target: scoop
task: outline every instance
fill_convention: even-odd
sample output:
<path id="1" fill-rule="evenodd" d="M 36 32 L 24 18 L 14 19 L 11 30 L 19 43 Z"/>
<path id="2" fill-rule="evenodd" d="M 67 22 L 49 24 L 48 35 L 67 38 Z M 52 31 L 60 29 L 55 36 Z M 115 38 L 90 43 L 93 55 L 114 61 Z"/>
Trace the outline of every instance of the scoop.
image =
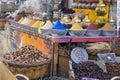
<path id="1" fill-rule="evenodd" d="M 53 25 L 52 29 L 65 30 L 66 30 L 66 27 L 59 21 L 58 21 L 54 24 L 56 25 Z"/>

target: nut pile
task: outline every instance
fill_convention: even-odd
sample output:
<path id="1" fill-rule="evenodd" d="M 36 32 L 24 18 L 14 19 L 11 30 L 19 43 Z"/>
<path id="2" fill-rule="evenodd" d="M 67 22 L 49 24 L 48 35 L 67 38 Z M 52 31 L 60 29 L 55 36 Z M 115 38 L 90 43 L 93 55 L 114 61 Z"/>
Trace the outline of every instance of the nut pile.
<path id="1" fill-rule="evenodd" d="M 103 71 L 98 65 L 93 62 L 82 62 L 78 64 L 77 64 L 73 62 L 73 64 L 72 64 L 75 75 L 76 78 L 80 80 L 81 80 L 82 77 L 94 78 L 102 80 L 109 80 L 110 78 L 110 77 L 107 73 L 103 72 Z"/>
<path id="2" fill-rule="evenodd" d="M 118 62 L 114 63 L 106 63 L 106 68 L 109 75 L 114 76 L 119 76 L 120 74 L 120 63 L 116 63 Z"/>
<path id="3" fill-rule="evenodd" d="M 8 60 L 13 63 L 19 64 L 32 65 L 37 64 L 41 64 L 46 63 L 49 59 L 50 61 L 50 57 L 48 57 L 48 55 L 43 54 L 43 53 L 33 46 L 32 45 L 28 45 L 26 46 L 25 46 L 13 52 L 9 53 L 8 53 L 4 56 L 5 60 Z"/>

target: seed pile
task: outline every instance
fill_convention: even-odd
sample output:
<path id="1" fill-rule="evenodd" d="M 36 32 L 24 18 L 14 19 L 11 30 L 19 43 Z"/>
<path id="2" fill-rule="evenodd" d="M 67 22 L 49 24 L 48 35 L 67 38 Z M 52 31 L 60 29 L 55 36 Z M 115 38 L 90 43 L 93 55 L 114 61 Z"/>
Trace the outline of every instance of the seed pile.
<path id="1" fill-rule="evenodd" d="M 35 47 L 31 45 L 26 45 L 28 46 L 25 46 L 13 52 L 9 53 L 8 53 L 3 57 L 7 60 L 8 60 L 13 63 L 26 64 L 26 65 L 29 64 L 27 65 L 41 64 L 45 63 L 51 58 L 49 57 L 48 56 L 44 54 L 36 48 Z"/>

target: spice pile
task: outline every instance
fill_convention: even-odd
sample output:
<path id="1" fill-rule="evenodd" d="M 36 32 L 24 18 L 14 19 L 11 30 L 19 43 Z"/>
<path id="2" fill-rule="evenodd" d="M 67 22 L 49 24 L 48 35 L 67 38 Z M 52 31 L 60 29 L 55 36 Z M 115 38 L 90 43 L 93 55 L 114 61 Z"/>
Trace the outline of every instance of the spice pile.
<path id="1" fill-rule="evenodd" d="M 31 45 L 26 45 L 28 46 L 25 46 L 13 52 L 9 53 L 8 53 L 4 56 L 5 60 L 9 60 L 7 61 L 11 62 L 15 64 L 30 65 L 38 65 L 39 63 L 39 65 L 42 64 L 43 64 L 49 61 L 50 59 L 50 57 L 49 56 L 44 54 L 36 48 L 35 47 Z"/>

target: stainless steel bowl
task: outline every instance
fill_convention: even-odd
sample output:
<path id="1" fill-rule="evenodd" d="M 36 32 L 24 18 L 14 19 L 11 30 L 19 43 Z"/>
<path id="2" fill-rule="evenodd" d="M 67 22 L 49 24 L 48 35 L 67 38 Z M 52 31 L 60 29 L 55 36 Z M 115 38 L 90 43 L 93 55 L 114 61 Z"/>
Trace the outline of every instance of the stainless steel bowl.
<path id="1" fill-rule="evenodd" d="M 51 28 L 50 33 L 53 37 L 62 37 L 66 36 L 67 32 L 67 30 L 62 30 L 52 29 Z"/>
<path id="2" fill-rule="evenodd" d="M 81 37 L 85 35 L 86 31 L 87 30 L 70 30 L 68 31 L 70 35 L 70 36 L 75 37 Z"/>
<path id="3" fill-rule="evenodd" d="M 87 30 L 85 35 L 88 36 L 92 37 L 96 36 L 100 36 L 101 32 L 101 30 Z"/>
<path id="4" fill-rule="evenodd" d="M 115 36 L 115 30 L 102 30 L 101 35 L 104 36 Z"/>

